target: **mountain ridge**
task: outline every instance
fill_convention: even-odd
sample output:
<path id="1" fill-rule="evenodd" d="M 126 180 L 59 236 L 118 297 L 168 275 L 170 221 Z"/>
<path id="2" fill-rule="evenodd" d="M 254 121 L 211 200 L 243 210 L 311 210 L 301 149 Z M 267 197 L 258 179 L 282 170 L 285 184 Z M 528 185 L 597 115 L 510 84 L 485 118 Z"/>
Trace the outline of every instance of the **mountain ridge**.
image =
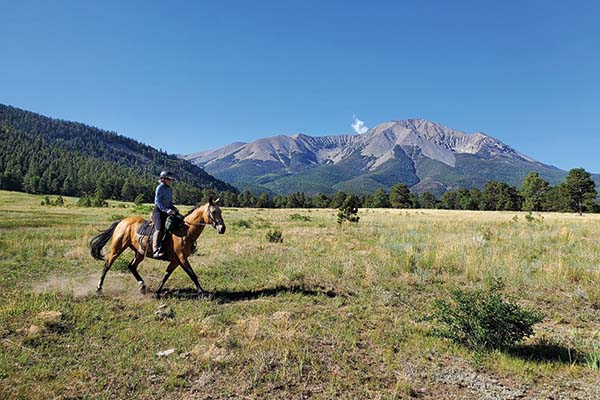
<path id="1" fill-rule="evenodd" d="M 156 178 L 162 169 L 169 169 L 179 177 L 177 192 L 191 202 L 201 188 L 236 191 L 235 187 L 211 176 L 199 167 L 177 157 L 125 136 L 81 123 L 56 119 L 0 103 L 0 187 L 11 190 L 22 190 L 34 193 L 78 195 L 93 193 L 99 186 L 107 197 L 128 199 L 142 193 L 146 201 L 152 200 Z"/>
<path id="2" fill-rule="evenodd" d="M 432 190 L 438 194 L 458 186 L 481 188 L 487 181 L 502 178 L 508 183 L 517 185 L 529 171 L 536 171 L 552 183 L 564 178 L 566 172 L 538 161 L 516 150 L 499 140 L 482 132 L 467 133 L 427 120 L 418 118 L 413 119 L 386 121 L 361 134 L 312 136 L 300 133 L 261 138 L 249 143 L 238 142 L 216 149 L 182 156 L 215 176 L 242 188 L 248 186 L 261 187 L 270 192 L 285 194 L 295 191 L 317 193 L 319 188 L 332 192 L 341 188 L 360 194 L 378 188 L 389 189 L 391 182 L 404 183 L 417 191 Z M 293 182 L 294 178 L 306 183 Z M 327 177 L 327 171 L 331 173 L 331 177 Z"/>

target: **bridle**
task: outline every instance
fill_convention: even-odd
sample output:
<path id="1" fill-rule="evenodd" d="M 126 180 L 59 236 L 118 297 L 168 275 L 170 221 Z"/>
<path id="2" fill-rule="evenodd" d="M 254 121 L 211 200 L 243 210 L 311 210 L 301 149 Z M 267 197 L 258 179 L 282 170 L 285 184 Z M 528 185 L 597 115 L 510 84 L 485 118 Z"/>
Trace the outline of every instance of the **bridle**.
<path id="1" fill-rule="evenodd" d="M 213 214 L 209 207 L 207 207 L 207 211 L 209 218 L 210 223 L 192 223 L 184 221 L 185 225 L 196 226 L 205 226 L 210 225 L 214 228 L 216 229 L 217 225 L 216 219 L 215 219 Z"/>

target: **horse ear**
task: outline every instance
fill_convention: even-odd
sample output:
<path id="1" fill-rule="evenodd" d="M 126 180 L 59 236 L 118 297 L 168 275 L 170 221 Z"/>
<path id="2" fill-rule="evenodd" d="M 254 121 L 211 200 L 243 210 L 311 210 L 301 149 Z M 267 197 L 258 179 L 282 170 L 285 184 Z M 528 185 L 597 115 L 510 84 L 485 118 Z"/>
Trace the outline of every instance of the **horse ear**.
<path id="1" fill-rule="evenodd" d="M 210 196 L 208 200 L 209 205 L 212 206 L 213 206 L 215 202 L 212 196 Z"/>
<path id="2" fill-rule="evenodd" d="M 218 199 L 214 200 L 214 204 L 219 205 L 220 203 L 220 198 L 216 198 Z"/>

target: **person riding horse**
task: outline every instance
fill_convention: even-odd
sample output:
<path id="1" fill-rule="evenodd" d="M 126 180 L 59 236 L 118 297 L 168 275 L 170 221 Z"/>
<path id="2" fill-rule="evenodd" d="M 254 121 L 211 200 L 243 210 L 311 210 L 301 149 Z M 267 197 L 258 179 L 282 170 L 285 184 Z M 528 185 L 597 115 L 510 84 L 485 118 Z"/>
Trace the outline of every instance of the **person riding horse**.
<path id="1" fill-rule="evenodd" d="M 162 171 L 160 174 L 160 184 L 156 187 L 154 204 L 155 204 L 152 215 L 152 220 L 155 227 L 155 231 L 153 237 L 153 250 L 154 248 L 153 258 L 162 259 L 165 255 L 165 250 L 163 247 L 163 243 L 165 236 L 165 224 L 168 216 L 180 213 L 178 210 L 173 204 L 173 197 L 171 185 L 174 180 L 173 173 L 166 171 Z"/>

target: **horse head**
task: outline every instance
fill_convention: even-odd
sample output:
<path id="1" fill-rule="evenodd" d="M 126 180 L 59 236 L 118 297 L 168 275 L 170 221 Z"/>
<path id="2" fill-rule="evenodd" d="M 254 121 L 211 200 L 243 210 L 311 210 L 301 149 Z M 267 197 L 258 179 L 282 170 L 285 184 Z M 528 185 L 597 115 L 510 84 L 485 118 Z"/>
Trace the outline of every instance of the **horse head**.
<path id="1" fill-rule="evenodd" d="M 225 234 L 226 226 L 223 220 L 221 210 L 218 204 L 220 200 L 218 197 L 215 201 L 211 196 L 204 216 L 205 223 L 212 225 L 212 227 L 216 229 L 219 234 Z"/>

